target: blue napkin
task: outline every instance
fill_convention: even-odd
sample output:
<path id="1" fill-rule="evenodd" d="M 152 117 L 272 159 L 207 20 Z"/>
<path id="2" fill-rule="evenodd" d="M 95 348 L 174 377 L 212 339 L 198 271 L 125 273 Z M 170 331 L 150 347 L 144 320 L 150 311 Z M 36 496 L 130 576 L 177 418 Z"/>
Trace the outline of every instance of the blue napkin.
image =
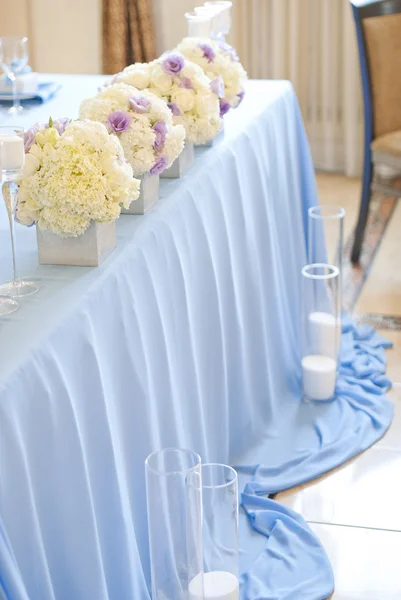
<path id="1" fill-rule="evenodd" d="M 59 90 L 62 86 L 60 84 L 53 82 L 48 82 L 44 83 L 39 83 L 37 92 L 34 98 L 30 99 L 21 99 L 21 102 L 28 103 L 44 103 L 50 100 Z M 1 96 L 9 95 L 10 99 L 4 100 L 0 100 L 0 103 L 7 102 L 12 102 L 12 93 L 8 94 L 2 93 Z"/>

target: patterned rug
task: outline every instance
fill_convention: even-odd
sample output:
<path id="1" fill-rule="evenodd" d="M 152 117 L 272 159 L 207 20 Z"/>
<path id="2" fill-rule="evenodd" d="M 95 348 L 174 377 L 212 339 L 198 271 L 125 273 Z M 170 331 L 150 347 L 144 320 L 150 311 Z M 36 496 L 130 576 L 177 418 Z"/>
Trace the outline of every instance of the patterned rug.
<path id="1" fill-rule="evenodd" d="M 346 311 L 352 313 L 373 265 L 374 260 L 396 206 L 397 198 L 375 195 L 372 199 L 366 232 L 359 265 L 353 265 L 350 259 L 354 233 L 351 234 L 346 242 L 344 252 L 344 277 L 343 304 Z M 401 330 L 401 316 L 376 314 L 354 315 L 358 323 L 371 325 L 378 329 L 389 330 Z"/>

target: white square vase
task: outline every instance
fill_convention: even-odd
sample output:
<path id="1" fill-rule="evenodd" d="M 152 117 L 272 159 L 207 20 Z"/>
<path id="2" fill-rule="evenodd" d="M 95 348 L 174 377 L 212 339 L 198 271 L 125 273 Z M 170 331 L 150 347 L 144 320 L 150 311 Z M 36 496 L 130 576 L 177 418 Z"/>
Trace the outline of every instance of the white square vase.
<path id="1" fill-rule="evenodd" d="M 180 178 L 193 166 L 194 162 L 194 145 L 187 141 L 182 152 L 173 163 L 170 167 L 162 172 L 160 176 L 162 178 Z"/>
<path id="2" fill-rule="evenodd" d="M 142 215 L 154 206 L 159 199 L 159 175 L 146 175 L 141 178 L 140 194 L 137 200 L 132 201 L 130 206 L 128 209 L 122 208 L 121 214 Z"/>
<path id="3" fill-rule="evenodd" d="M 92 222 L 89 227 L 82 235 L 75 237 L 62 238 L 50 231 L 44 231 L 37 227 L 37 235 L 39 262 L 41 264 L 76 266 L 91 266 L 95 267 L 100 265 L 116 246 L 116 226 L 115 222 L 100 223 L 96 222 Z"/>
<path id="4" fill-rule="evenodd" d="M 211 147 L 216 145 L 222 141 L 224 137 L 224 122 L 222 127 L 216 136 L 216 137 L 210 140 L 206 143 L 197 145 L 197 147 Z"/>

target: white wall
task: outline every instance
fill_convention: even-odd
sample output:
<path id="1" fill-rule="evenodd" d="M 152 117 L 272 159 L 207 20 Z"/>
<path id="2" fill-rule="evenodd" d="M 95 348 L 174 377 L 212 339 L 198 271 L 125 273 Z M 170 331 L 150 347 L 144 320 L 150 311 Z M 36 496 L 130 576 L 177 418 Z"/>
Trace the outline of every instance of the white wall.
<path id="1" fill-rule="evenodd" d="M 101 0 L 0 0 L 0 35 L 28 35 L 30 43 L 30 65 L 39 72 L 78 73 L 101 73 Z"/>

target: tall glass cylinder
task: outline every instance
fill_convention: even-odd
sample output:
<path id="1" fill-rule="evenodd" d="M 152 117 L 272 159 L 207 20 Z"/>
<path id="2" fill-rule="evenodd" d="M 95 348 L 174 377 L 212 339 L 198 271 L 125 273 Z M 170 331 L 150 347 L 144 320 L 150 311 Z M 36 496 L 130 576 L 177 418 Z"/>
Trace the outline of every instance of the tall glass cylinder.
<path id="1" fill-rule="evenodd" d="M 195 600 L 239 600 L 238 561 L 238 484 L 236 471 L 228 466 L 220 464 L 204 464 L 202 468 L 203 535 L 204 574 L 200 573 L 189 585 L 189 600 Z M 203 590 L 204 596 L 202 596 L 202 574 L 203 576 Z"/>
<path id="2" fill-rule="evenodd" d="M 308 253 L 307 260 L 308 264 L 325 263 L 331 264 L 337 267 L 340 271 L 339 278 L 340 302 L 342 303 L 342 278 L 343 260 L 345 209 L 339 206 L 332 205 L 330 206 L 314 206 L 309 208 L 308 213 Z"/>
<path id="3" fill-rule="evenodd" d="M 202 513 L 201 460 L 198 454 L 188 450 L 174 448 L 161 450 L 150 455 L 145 462 L 150 556 L 152 588 L 152 600 L 188 600 L 189 583 L 203 570 L 202 537 Z M 203 600 L 203 578 L 200 579 L 200 599 Z"/>
<path id="4" fill-rule="evenodd" d="M 339 270 L 337 266 L 321 263 L 306 265 L 302 270 L 303 287 L 302 298 L 303 329 L 302 354 L 303 392 L 305 401 L 325 401 L 334 398 L 341 336 L 341 313 L 339 283 Z"/>

